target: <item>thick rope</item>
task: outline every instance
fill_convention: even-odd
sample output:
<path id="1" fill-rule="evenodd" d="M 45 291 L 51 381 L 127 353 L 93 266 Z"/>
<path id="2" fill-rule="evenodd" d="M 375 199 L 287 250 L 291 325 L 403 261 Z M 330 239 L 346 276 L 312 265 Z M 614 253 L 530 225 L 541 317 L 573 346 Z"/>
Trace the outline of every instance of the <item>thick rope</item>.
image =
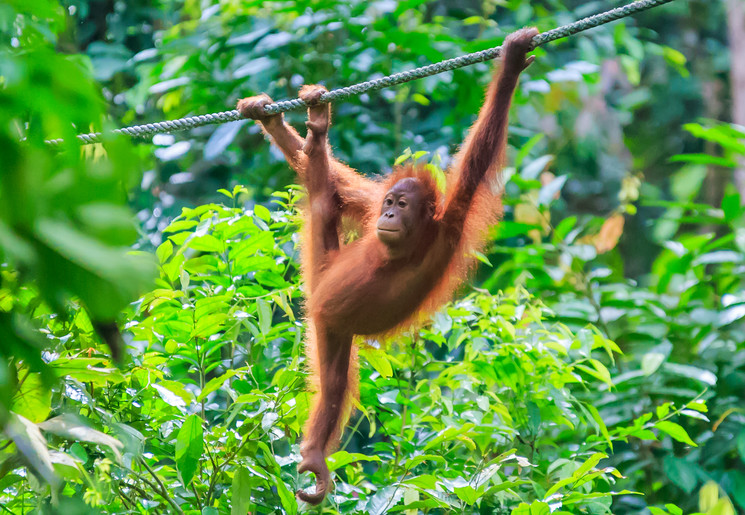
<path id="1" fill-rule="evenodd" d="M 419 79 L 499 57 L 502 47 L 494 47 L 488 49 L 406 71 L 371 80 L 350 86 L 329 91 L 321 96 L 320 103 L 327 103 L 345 99 L 349 97 Z M 610 10 L 537 35 L 533 40 L 533 48 L 543 45 L 549 42 L 570 36 L 607 23 L 674 1 L 675 0 L 639 0 L 626 5 Z M 124 134 L 134 137 L 146 137 L 154 134 L 185 130 L 207 125 L 241 120 L 243 117 L 238 110 L 215 113 L 122 128 L 113 130 L 113 134 Z M 264 108 L 265 114 L 277 114 L 306 107 L 306 103 L 299 98 L 267 104 Z M 76 135 L 83 145 L 101 142 L 102 133 L 96 132 Z M 64 140 L 56 139 L 45 142 L 51 145 L 59 145 Z"/>

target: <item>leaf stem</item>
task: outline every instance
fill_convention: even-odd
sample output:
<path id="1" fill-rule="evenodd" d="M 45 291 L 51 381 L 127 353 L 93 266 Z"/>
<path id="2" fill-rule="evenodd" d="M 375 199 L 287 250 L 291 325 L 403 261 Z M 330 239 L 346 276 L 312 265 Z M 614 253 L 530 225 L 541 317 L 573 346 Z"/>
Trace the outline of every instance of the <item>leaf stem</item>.
<path id="1" fill-rule="evenodd" d="M 180 507 L 170 495 L 164 484 L 158 475 L 154 471 L 146 462 L 143 458 L 139 458 L 139 461 L 145 468 L 158 484 L 159 488 L 154 488 L 174 509 L 178 514 L 183 515 L 183 511 Z"/>

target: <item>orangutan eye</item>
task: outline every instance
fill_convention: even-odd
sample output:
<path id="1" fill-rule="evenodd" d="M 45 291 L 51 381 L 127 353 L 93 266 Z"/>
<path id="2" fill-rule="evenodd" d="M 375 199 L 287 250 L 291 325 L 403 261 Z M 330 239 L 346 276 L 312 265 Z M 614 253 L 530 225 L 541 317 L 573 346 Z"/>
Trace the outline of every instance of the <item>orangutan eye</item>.
<path id="1" fill-rule="evenodd" d="M 404 200 L 400 200 L 398 203 L 398 205 L 400 208 L 404 208 L 408 205 L 407 204 Z"/>
<path id="2" fill-rule="evenodd" d="M 390 206 L 393 205 L 393 200 L 390 198 L 386 198 L 384 202 L 386 206 Z"/>

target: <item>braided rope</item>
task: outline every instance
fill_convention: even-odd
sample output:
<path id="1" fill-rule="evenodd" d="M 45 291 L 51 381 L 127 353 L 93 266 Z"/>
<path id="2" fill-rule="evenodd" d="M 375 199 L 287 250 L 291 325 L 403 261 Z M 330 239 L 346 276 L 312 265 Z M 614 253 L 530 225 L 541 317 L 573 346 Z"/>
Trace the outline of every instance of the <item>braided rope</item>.
<path id="1" fill-rule="evenodd" d="M 320 103 L 326 103 L 345 99 L 349 97 L 419 79 L 499 57 L 502 47 L 494 47 L 402 72 L 329 91 L 321 96 Z M 671 2 L 675 0 L 638 0 L 629 4 L 573 22 L 537 35 L 533 40 L 533 48 L 655 7 Z M 161 133 L 184 130 L 212 124 L 217 124 L 244 119 L 238 110 L 227 111 L 141 125 L 132 126 L 113 130 L 113 134 L 124 134 L 134 137 L 143 137 Z M 270 103 L 264 107 L 265 114 L 277 114 L 306 107 L 306 103 L 299 98 Z M 96 132 L 76 135 L 83 145 L 101 142 L 102 133 Z M 51 145 L 59 145 L 64 140 L 56 139 L 45 142 Z"/>

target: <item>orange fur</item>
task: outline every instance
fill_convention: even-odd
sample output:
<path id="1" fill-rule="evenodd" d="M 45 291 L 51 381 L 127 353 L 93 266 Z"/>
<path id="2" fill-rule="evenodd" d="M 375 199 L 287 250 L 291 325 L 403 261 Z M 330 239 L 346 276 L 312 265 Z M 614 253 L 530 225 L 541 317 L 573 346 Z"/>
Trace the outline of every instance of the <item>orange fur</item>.
<path id="1" fill-rule="evenodd" d="M 342 414 L 324 450 L 327 455 L 333 452 L 336 447 L 343 428 L 354 410 L 354 400 L 359 399 L 359 369 L 358 354 L 356 346 L 352 346 L 347 381 L 347 387 L 343 401 Z M 317 406 L 323 402 L 320 380 L 320 365 L 315 328 L 311 321 L 307 320 L 308 329 L 305 342 L 306 365 L 310 372 L 308 376 L 308 389 L 314 395 L 310 410 L 312 412 Z M 308 434 L 313 420 L 309 417 L 304 426 L 303 434 Z"/>
<path id="2" fill-rule="evenodd" d="M 354 336 L 389 336 L 417 324 L 451 298 L 476 264 L 472 253 L 483 249 L 486 229 L 502 215 L 500 171 L 504 161 L 509 105 L 537 30 L 524 28 L 506 39 L 502 68 L 489 87 L 482 109 L 448 175 L 445 195 L 441 194 L 432 175 L 424 166 L 410 165 L 397 167 L 389 177 L 376 181 L 364 178 L 332 157 L 326 138 L 330 113 L 329 107 L 316 104 L 324 88 L 306 85 L 300 95 L 309 105 L 308 135 L 304 141 L 279 118 L 258 118 L 307 185 L 309 201 L 304 218 L 302 257 L 307 300 L 306 307 L 308 330 L 306 345 L 311 387 L 316 391 L 305 431 L 299 472 L 310 471 L 316 475 L 316 493 L 298 492 L 299 499 L 316 504 L 321 502 L 330 486 L 330 475 L 324 459 L 336 445 L 359 388 Z M 361 226 L 362 236 L 351 242 L 343 235 L 345 216 Z M 269 97 L 255 97 L 241 102 L 241 109 L 248 113 L 263 112 L 256 107 Z"/>

